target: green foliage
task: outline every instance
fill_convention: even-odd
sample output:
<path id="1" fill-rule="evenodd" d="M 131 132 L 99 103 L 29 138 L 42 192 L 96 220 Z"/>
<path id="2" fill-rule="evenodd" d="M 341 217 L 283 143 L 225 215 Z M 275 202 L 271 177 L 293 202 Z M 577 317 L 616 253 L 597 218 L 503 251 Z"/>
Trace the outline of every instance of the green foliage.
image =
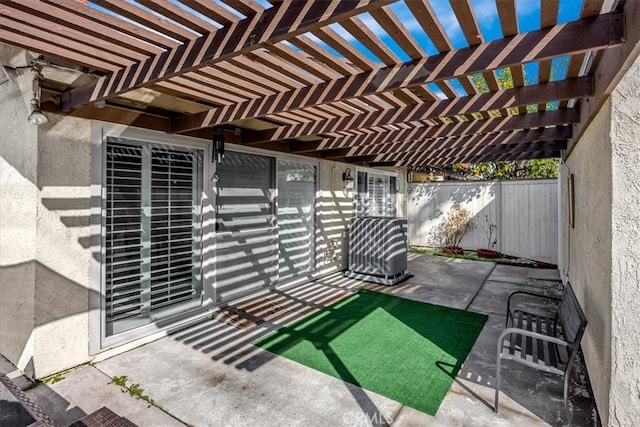
<path id="1" fill-rule="evenodd" d="M 114 384 L 118 385 L 118 386 L 126 388 L 126 386 L 127 376 L 114 376 L 109 384 L 113 383 Z"/>
<path id="2" fill-rule="evenodd" d="M 413 247 L 409 247 L 408 250 L 409 253 L 420 254 L 420 255 L 429 254 L 433 254 L 434 250 L 432 249 L 421 248 Z"/>
<path id="3" fill-rule="evenodd" d="M 555 178 L 558 176 L 559 164 L 559 159 L 531 159 L 531 160 L 496 162 L 463 163 L 451 165 L 451 170 L 458 174 L 477 177 L 484 180 L 507 179 L 524 179 Z"/>
<path id="4" fill-rule="evenodd" d="M 65 378 L 64 376 L 64 372 L 60 372 L 53 375 L 46 377 L 42 379 L 42 382 L 46 384 L 54 384 L 61 381 Z"/>
<path id="5" fill-rule="evenodd" d="M 132 396 L 139 400 L 143 400 L 148 403 L 148 408 L 155 402 L 149 396 L 144 394 L 144 389 L 138 383 L 134 383 L 130 385 L 127 385 L 128 376 L 113 376 L 112 381 L 108 384 L 112 383 L 123 388 L 122 392 L 128 392 Z"/>
<path id="6" fill-rule="evenodd" d="M 494 263 L 506 261 L 506 259 L 504 258 L 493 259 L 478 257 L 475 252 L 466 251 L 462 254 L 450 254 L 437 251 L 432 254 L 438 256 L 463 259 L 467 260 L 487 262 L 492 262 Z"/>

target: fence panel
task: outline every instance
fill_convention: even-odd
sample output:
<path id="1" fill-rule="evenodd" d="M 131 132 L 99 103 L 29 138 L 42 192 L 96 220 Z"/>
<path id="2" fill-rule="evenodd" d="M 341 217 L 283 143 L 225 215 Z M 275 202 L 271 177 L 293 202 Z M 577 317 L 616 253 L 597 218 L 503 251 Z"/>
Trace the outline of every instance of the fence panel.
<path id="1" fill-rule="evenodd" d="M 558 211 L 557 198 L 557 180 L 553 179 L 545 180 L 450 182 L 410 184 L 412 190 L 408 198 L 408 230 L 409 244 L 417 246 L 441 246 L 437 231 L 439 225 L 455 205 L 459 205 L 471 211 L 476 228 L 468 233 L 461 242 L 461 246 L 467 249 L 485 248 L 489 246 L 488 231 L 491 223 L 497 226 L 491 240 L 497 239 L 496 249 L 506 254 L 553 263 L 557 262 Z"/>

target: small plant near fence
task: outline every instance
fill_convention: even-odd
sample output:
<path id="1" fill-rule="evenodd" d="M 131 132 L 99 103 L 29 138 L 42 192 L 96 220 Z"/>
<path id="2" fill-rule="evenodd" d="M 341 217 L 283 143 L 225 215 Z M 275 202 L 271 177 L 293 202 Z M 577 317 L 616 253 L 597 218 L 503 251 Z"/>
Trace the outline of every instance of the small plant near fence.
<path id="1" fill-rule="evenodd" d="M 500 252 L 495 250 L 497 243 L 497 225 L 490 222 L 488 215 L 485 215 L 485 234 L 488 240 L 487 249 L 479 248 L 477 252 L 478 257 L 485 258 L 493 258 L 491 259 L 499 258 L 501 254 Z"/>
<path id="2" fill-rule="evenodd" d="M 473 230 L 476 226 L 472 219 L 470 211 L 465 208 L 455 205 L 439 226 L 438 230 L 438 234 L 444 247 L 442 252 L 453 254 L 462 254 L 463 250 L 460 246 L 461 241 L 468 232 Z"/>

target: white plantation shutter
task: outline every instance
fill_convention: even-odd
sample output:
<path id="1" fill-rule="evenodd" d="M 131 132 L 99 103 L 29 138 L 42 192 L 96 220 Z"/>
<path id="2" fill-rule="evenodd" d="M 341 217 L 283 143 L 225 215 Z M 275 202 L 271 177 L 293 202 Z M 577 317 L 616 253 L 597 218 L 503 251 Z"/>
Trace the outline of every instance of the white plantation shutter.
<path id="1" fill-rule="evenodd" d="M 137 327 L 185 308 L 185 303 L 199 301 L 201 293 L 201 207 L 202 157 L 201 152 L 184 148 L 166 147 L 145 143 L 131 143 L 109 140 L 107 144 L 106 185 L 107 194 L 106 215 L 106 286 L 105 301 L 107 336 Z"/>
<path id="2" fill-rule="evenodd" d="M 198 264 L 199 252 L 194 245 L 193 232 L 199 233 L 199 222 L 193 212 L 194 200 L 194 189 L 197 179 L 193 153 L 151 148 L 151 243 L 150 264 L 151 296 L 150 305 L 152 311 L 193 298 L 196 292 L 192 284 L 199 281 L 199 269 L 193 269 Z"/>
<path id="3" fill-rule="evenodd" d="M 388 176 L 370 173 L 368 176 L 368 183 L 370 207 L 370 214 L 373 216 L 385 216 L 387 202 L 386 201 L 388 193 Z"/>
<path id="4" fill-rule="evenodd" d="M 107 198 L 106 207 L 106 321 L 111 322 L 140 314 L 142 307 L 142 272 L 140 268 L 142 261 L 142 195 L 141 197 L 143 163 L 142 158 L 142 147 L 138 147 L 118 144 L 107 144 L 106 185 Z"/>
<path id="5" fill-rule="evenodd" d="M 395 176 L 367 171 L 358 171 L 358 178 L 357 191 L 355 196 L 356 212 L 356 216 L 370 216 L 395 217 L 397 213 L 396 208 L 397 179 Z"/>

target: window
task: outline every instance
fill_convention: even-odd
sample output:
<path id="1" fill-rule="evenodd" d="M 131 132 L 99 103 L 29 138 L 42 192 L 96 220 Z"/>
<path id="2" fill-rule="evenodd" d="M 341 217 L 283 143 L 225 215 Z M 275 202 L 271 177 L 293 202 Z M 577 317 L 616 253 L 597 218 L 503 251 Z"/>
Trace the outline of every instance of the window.
<path id="1" fill-rule="evenodd" d="M 106 192 L 105 225 L 104 309 L 106 336 L 118 334 L 200 305 L 202 293 L 202 212 L 201 200 L 203 169 L 203 154 L 201 150 L 110 138 L 106 142 L 105 188 Z"/>
<path id="2" fill-rule="evenodd" d="M 357 174 L 357 189 L 355 197 L 355 207 L 357 216 L 371 216 L 396 217 L 397 176 L 393 174 L 363 170 L 359 170 Z"/>

